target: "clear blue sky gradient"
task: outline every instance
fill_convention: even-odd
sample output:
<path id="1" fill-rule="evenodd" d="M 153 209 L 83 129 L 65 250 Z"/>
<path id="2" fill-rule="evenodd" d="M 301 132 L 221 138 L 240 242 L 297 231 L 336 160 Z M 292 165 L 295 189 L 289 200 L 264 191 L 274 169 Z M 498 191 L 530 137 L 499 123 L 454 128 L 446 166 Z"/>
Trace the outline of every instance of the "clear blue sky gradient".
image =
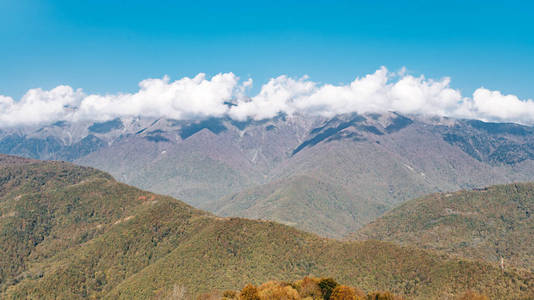
<path id="1" fill-rule="evenodd" d="M 307 74 L 314 81 L 329 83 L 349 82 L 356 77 L 373 72 L 382 65 L 394 71 L 405 65 L 410 73 L 435 78 L 451 76 L 453 86 L 467 96 L 480 86 L 525 98 L 534 98 L 534 1 L 323 1 L 127 1 L 101 0 L 60 1 L 0 0 L 0 93 L 18 99 L 27 89 L 38 87 L 48 89 L 63 83 L 90 93 L 110 93 L 135 91 L 140 80 L 167 74 L 173 79 L 204 72 L 211 75 L 221 72 L 233 72 L 243 79 L 253 77 L 256 89 L 269 78 L 284 74 L 297 77 Z"/>

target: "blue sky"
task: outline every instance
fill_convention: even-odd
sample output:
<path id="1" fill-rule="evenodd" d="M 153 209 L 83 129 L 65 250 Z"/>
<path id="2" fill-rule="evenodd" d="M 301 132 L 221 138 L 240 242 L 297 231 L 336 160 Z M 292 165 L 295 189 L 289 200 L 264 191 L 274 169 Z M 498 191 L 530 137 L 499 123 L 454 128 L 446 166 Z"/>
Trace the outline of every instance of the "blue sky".
<path id="1" fill-rule="evenodd" d="M 435 78 L 451 76 L 451 86 L 469 94 L 481 86 L 525 99 L 534 98 L 534 5 L 527 1 L 223 1 L 60 1 L 0 0 L 0 94 L 18 99 L 30 88 L 50 89 L 61 84 L 83 89 L 87 93 L 111 93 L 136 91 L 140 80 L 167 74 L 172 78 L 195 75 L 201 71 L 211 75 L 223 72 L 232 72 L 244 79 L 253 77 L 256 90 L 270 78 L 285 74 L 296 78 L 306 74 L 315 82 L 346 83 L 385 66 L 392 72 L 405 66 L 410 73 Z"/>

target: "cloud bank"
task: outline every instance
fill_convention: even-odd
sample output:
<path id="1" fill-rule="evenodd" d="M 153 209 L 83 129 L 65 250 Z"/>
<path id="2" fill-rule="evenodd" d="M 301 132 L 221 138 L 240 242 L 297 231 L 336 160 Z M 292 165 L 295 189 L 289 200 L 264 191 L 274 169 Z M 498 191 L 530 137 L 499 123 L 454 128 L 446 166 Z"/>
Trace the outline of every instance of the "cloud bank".
<path id="1" fill-rule="evenodd" d="M 360 77 L 345 85 L 320 84 L 312 81 L 307 77 L 293 78 L 283 75 L 268 81 L 256 95 L 247 95 L 247 88 L 252 85 L 252 78 L 242 82 L 234 73 L 219 74 L 209 78 L 202 73 L 192 78 L 186 77 L 173 81 L 167 76 L 160 79 L 148 79 L 141 81 L 137 92 L 106 95 L 86 94 L 80 89 L 76 90 L 68 86 L 59 86 L 51 90 L 31 89 L 18 101 L 0 94 L 0 127 L 35 125 L 63 120 L 70 121 L 92 120 L 101 121 L 127 116 L 160 117 L 183 120 L 227 116 L 237 120 L 253 119 L 258 120 L 275 117 L 280 113 L 329 116 L 345 113 L 378 113 L 393 111 L 400 113 L 475 119 L 487 121 L 511 122 L 534 125 L 534 99 L 520 99 L 514 95 L 504 95 L 500 92 L 479 88 L 471 96 L 463 96 L 460 91 L 451 87 L 449 78 L 436 80 L 399 73 L 393 73 L 382 67 L 372 74 Z"/>

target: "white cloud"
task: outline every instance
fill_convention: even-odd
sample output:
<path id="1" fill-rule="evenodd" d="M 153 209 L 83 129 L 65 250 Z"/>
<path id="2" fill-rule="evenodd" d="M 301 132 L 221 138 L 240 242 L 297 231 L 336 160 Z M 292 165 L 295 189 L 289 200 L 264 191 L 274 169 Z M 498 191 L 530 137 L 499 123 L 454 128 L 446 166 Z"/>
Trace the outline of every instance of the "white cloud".
<path id="1" fill-rule="evenodd" d="M 338 114 L 352 112 L 364 113 L 394 111 L 405 113 L 421 114 L 454 115 L 457 108 L 461 106 L 463 100 L 460 92 L 449 87 L 450 80 L 446 78 L 440 81 L 427 80 L 423 77 L 415 77 L 408 75 L 398 75 L 388 72 L 386 68 L 382 68 L 373 73 L 361 78 L 357 78 L 348 85 L 319 85 L 309 80 L 305 77 L 297 80 L 283 76 L 273 79 L 263 86 L 259 94 L 247 100 L 241 100 L 229 112 L 230 116 L 239 119 L 251 118 L 260 119 L 272 117 L 281 112 L 289 114 L 296 112 L 315 115 L 332 116 Z"/>
<path id="2" fill-rule="evenodd" d="M 493 91 L 483 88 L 479 88 L 474 92 L 471 106 L 472 106 L 471 110 L 476 118 L 485 120 L 498 121 L 508 121 L 529 124 L 534 124 L 534 100 L 520 100 L 516 95 L 504 95 L 498 91 Z"/>
<path id="3" fill-rule="evenodd" d="M 136 94 L 102 95 L 88 95 L 81 103 L 75 115 L 75 119 L 96 119 L 103 120 L 127 115 L 129 116 L 165 117 L 177 119 L 199 118 L 224 115 L 228 109 L 224 102 L 231 100 L 238 85 L 238 79 L 233 73 L 219 74 L 208 80 L 202 72 L 193 78 L 186 77 L 173 82 L 166 76 L 162 79 L 147 79 L 139 83 L 140 90 Z"/>
<path id="4" fill-rule="evenodd" d="M 471 97 L 462 96 L 459 91 L 450 87 L 450 78 L 436 80 L 408 75 L 404 69 L 399 72 L 393 73 L 382 67 L 375 72 L 355 79 L 350 83 L 337 85 L 316 83 L 305 77 L 297 79 L 283 75 L 272 79 L 262 86 L 259 93 L 248 97 L 245 92 L 252 84 L 252 79 L 240 82 L 238 77 L 232 73 L 219 74 L 209 78 L 202 73 L 192 78 L 185 77 L 172 82 L 167 76 L 160 79 L 147 79 L 139 83 L 139 91 L 132 93 L 105 95 L 87 95 L 68 86 L 60 86 L 48 91 L 37 89 L 30 90 L 18 101 L 0 94 L 0 126 L 13 126 L 48 123 L 60 120 L 76 121 L 81 120 L 96 120 L 101 121 L 123 116 L 164 117 L 178 119 L 185 119 L 226 116 L 239 120 L 272 118 L 280 113 L 292 114 L 297 113 L 312 115 L 332 116 L 338 114 L 352 112 L 364 113 L 394 111 L 402 113 L 432 115 L 534 124 L 534 100 L 522 100 L 513 95 L 504 95 L 498 91 L 491 91 L 484 88 L 477 89 Z M 234 103 L 229 107 L 228 102 Z"/>
<path id="5" fill-rule="evenodd" d="M 249 99 L 243 98 L 238 101 L 229 111 L 229 115 L 233 118 L 241 120 L 252 118 L 257 120 L 275 117 L 281 112 L 292 114 L 296 111 L 292 103 L 302 95 L 307 95 L 315 89 L 316 84 L 310 81 L 305 77 L 295 80 L 284 75 L 270 80 L 267 84 L 263 85 L 258 95 Z"/>
<path id="6" fill-rule="evenodd" d="M 41 89 L 31 89 L 23 96 L 21 100 L 17 102 L 9 97 L 0 96 L 0 125 L 8 126 L 27 125 L 51 122 L 67 118 L 68 116 L 83 97 L 81 90 L 74 90 L 68 86 L 59 86 L 51 90 L 45 91 Z"/>

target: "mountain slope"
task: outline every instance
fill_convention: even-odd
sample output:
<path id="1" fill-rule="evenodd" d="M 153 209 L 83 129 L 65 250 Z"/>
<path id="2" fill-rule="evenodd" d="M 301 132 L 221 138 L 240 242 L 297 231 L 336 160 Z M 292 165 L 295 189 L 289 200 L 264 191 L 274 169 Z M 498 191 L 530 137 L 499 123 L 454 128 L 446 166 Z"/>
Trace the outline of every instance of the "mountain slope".
<path id="1" fill-rule="evenodd" d="M 149 204 L 162 198 L 117 182 L 107 174 L 93 169 L 60 162 L 42 162 L 11 157 L 0 156 L 0 288 L 3 289 L 30 276 L 42 277 L 44 269 L 31 269 L 37 264 L 77 247 L 101 235 L 123 221 L 144 211 Z M 181 209 L 190 213 L 201 213 L 181 203 Z M 175 213 L 172 217 L 180 216 Z"/>
<path id="2" fill-rule="evenodd" d="M 533 293 L 531 283 L 522 279 L 513 289 L 509 284 L 516 285 L 509 274 L 502 275 L 499 270 L 487 264 L 453 260 L 412 248 L 402 248 L 392 244 L 377 242 L 343 242 L 323 239 L 275 224 L 236 219 L 224 222 L 211 224 L 188 244 L 183 244 L 165 258 L 150 266 L 119 285 L 110 293 L 110 297 L 141 298 L 151 295 L 151 291 L 163 282 L 150 280 L 160 274 L 169 274 L 165 284 L 169 285 L 180 278 L 181 282 L 189 286 L 198 286 L 205 291 L 216 287 L 220 289 L 235 289 L 235 282 L 251 282 L 257 284 L 267 280 L 293 280 L 301 276 L 312 274 L 337 278 L 342 282 L 358 286 L 367 291 L 376 290 L 389 290 L 406 295 L 410 298 L 426 299 L 431 298 L 443 298 L 467 289 L 483 290 L 488 289 L 487 293 L 498 298 L 519 297 Z M 221 241 L 208 247 L 203 246 L 211 241 Z M 508 296 L 500 291 L 507 290 Z"/>
<path id="3" fill-rule="evenodd" d="M 355 237 L 399 242 L 408 245 L 416 245 L 423 248 L 439 250 L 465 257 L 476 259 L 481 259 L 498 263 L 502 257 L 506 266 L 514 266 L 534 270 L 534 241 L 532 237 L 534 230 L 534 183 L 529 183 L 492 186 L 486 189 L 448 193 L 440 193 L 409 201 L 396 208 L 359 230 Z"/>
<path id="4" fill-rule="evenodd" d="M 370 290 L 384 289 L 417 298 L 445 298 L 470 288 L 498 298 L 525 298 L 534 293 L 534 279 L 532 273 L 509 269 L 503 273 L 493 265 L 451 258 L 429 252 L 382 242 L 342 242 L 323 238 L 275 223 L 234 218 L 219 218 L 195 209 L 173 198 L 156 195 L 116 182 L 108 175 L 96 170 L 59 162 L 41 162 L 4 156 L 0 156 L 0 180 L 2 184 L 0 226 L 3 240 L 0 246 L 4 254 L 20 260 L 2 260 L 2 298 L 124 298 L 153 298 L 161 291 L 175 284 L 185 285 L 191 293 L 208 291 L 214 289 L 238 288 L 249 282 L 259 283 L 271 279 L 296 279 L 306 275 L 334 276 L 342 282 Z"/>
<path id="5" fill-rule="evenodd" d="M 229 216 L 235 215 L 253 218 L 265 218 L 294 225 L 301 229 L 310 230 L 325 236 L 339 237 L 355 231 L 387 209 L 409 199 L 438 191 L 447 191 L 481 186 L 520 179 L 530 178 L 530 159 L 511 165 L 498 164 L 494 165 L 476 159 L 444 139 L 441 132 L 456 128 L 442 125 L 435 126 L 393 115 L 389 118 L 375 120 L 371 118 L 340 116 L 311 131 L 291 157 L 271 172 L 273 180 L 241 191 L 203 206 L 218 214 Z M 314 178 L 317 182 L 308 184 L 300 178 Z M 290 207 L 300 207 L 293 214 Z"/>
<path id="6" fill-rule="evenodd" d="M 226 216 L 241 216 L 256 219 L 267 219 L 283 223 L 325 236 L 332 236 L 340 238 L 346 233 L 367 223 L 382 213 L 384 206 L 362 200 L 357 200 L 340 186 L 333 183 L 323 181 L 307 175 L 302 175 L 288 178 L 251 188 L 234 195 L 229 199 L 225 199 L 213 205 L 219 204 L 223 207 L 214 207 L 214 211 L 219 215 Z"/>
<path id="7" fill-rule="evenodd" d="M 0 129 L 0 152 L 16 154 L 41 159 L 63 159 L 108 171 L 118 180 L 152 191 L 177 197 L 196 207 L 227 216 L 235 216 L 268 218 L 330 237 L 338 237 L 355 231 L 376 216 L 404 201 L 435 192 L 467 189 L 495 184 L 534 180 L 534 128 L 513 124 L 406 116 L 394 113 L 363 115 L 349 114 L 332 117 L 280 116 L 269 120 L 237 122 L 228 118 L 184 121 L 167 119 L 125 118 L 101 122 L 57 123 L 39 127 Z M 289 207 L 303 209 L 301 214 L 288 214 Z M 312 178 L 321 184 L 308 183 L 303 178 Z M 268 202 L 269 213 L 260 212 Z M 339 205 L 331 204 L 334 198 Z"/>

